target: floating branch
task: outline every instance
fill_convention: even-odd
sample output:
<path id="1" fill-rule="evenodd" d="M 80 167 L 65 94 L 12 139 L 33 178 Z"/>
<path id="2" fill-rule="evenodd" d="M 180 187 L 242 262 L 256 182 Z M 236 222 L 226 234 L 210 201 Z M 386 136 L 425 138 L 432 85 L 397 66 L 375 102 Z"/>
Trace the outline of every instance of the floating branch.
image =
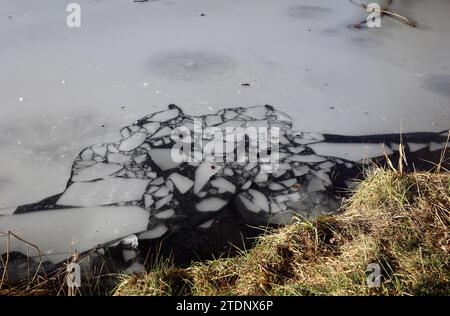
<path id="1" fill-rule="evenodd" d="M 363 8 L 367 11 L 374 12 L 378 12 L 383 16 L 388 16 L 394 19 L 395 20 L 414 28 L 417 27 L 417 23 L 406 17 L 397 13 L 388 10 L 390 5 L 392 4 L 392 0 L 390 0 L 380 9 L 372 8 L 368 8 L 368 4 L 360 3 L 354 0 L 350 0 L 352 3 Z M 361 24 L 365 24 L 366 22 L 367 21 L 362 21 L 354 25 L 355 28 L 361 28 Z"/>

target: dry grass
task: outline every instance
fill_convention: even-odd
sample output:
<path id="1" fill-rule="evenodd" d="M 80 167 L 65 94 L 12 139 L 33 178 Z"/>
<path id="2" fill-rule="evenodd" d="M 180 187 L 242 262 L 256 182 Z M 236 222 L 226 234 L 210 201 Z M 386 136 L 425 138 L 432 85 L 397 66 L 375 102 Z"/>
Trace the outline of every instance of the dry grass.
<path id="1" fill-rule="evenodd" d="M 321 218 L 314 222 L 295 221 L 292 225 L 272 231 L 259 238 L 256 246 L 237 257 L 197 263 L 186 269 L 178 269 L 166 262 L 148 274 L 123 278 L 114 295 L 450 295 L 450 266 L 449 262 L 450 242 L 450 173 L 421 173 L 403 174 L 397 171 L 374 168 L 342 208 L 346 211 L 338 215 Z M 368 287 L 366 270 L 369 263 L 378 263 L 381 268 L 382 278 L 380 287 Z"/>
<path id="2" fill-rule="evenodd" d="M 101 296 L 110 295 L 112 289 L 117 284 L 119 277 L 115 274 L 109 273 L 105 267 L 101 265 L 96 269 L 94 269 L 88 273 L 82 270 L 81 277 L 82 285 L 80 288 L 74 287 L 69 287 L 67 282 L 69 274 L 68 267 L 71 263 L 77 263 L 81 264 L 90 257 L 88 253 L 81 257 L 78 253 L 74 253 L 67 260 L 54 271 L 46 274 L 41 268 L 40 264 L 36 270 L 29 271 L 30 279 L 19 282 L 11 283 L 3 276 L 0 280 L 0 296 L 78 296 L 82 295 L 93 296 Z M 3 265 L 8 266 L 4 262 Z"/>

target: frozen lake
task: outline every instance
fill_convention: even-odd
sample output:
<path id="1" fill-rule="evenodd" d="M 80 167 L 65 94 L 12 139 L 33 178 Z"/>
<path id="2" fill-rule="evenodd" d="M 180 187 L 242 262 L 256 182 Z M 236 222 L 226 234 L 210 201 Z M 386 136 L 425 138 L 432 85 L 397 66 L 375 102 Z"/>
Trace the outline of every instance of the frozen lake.
<path id="1" fill-rule="evenodd" d="M 167 104 L 176 104 L 188 115 L 213 114 L 224 108 L 270 104 L 292 117 L 293 130 L 344 135 L 368 135 L 404 132 L 441 132 L 450 129 L 450 0 L 394 0 L 389 10 L 413 19 L 418 25 L 415 29 L 385 16 L 381 19 L 382 27 L 356 29 L 351 26 L 367 17 L 368 12 L 346 0 L 158 0 L 136 3 L 130 0 L 78 0 L 81 10 L 81 28 L 69 28 L 66 24 L 66 5 L 73 1 L 17 0 L 1 0 L 0 9 L 0 210 L 34 202 L 63 191 L 70 176 L 73 162 L 82 149 L 92 144 L 118 141 L 120 128 L 128 125 L 150 113 L 167 109 Z M 75 213 L 75 222 L 84 220 Z"/>
<path id="2" fill-rule="evenodd" d="M 297 129 L 316 132 L 330 132 L 342 134 L 368 134 L 399 131 L 402 123 L 404 131 L 443 131 L 450 126 L 450 18 L 450 2 L 441 0 L 419 1 L 395 0 L 391 9 L 419 22 L 415 29 L 387 18 L 382 18 L 382 28 L 355 30 L 347 27 L 367 17 L 365 11 L 346 0 L 247 0 L 193 0 L 185 1 L 165 0 L 140 3 L 122 0 L 101 1 L 80 0 L 82 28 L 67 28 L 66 23 L 66 1 L 3 0 L 0 4 L 0 85 L 1 89 L 0 140 L 0 208 L 38 200 L 63 189 L 73 157 L 88 144 L 116 139 L 118 127 L 175 102 L 189 114 L 212 113 L 223 107 L 271 104 L 291 115 Z M 240 86 L 244 82 L 252 83 L 250 87 Z"/>

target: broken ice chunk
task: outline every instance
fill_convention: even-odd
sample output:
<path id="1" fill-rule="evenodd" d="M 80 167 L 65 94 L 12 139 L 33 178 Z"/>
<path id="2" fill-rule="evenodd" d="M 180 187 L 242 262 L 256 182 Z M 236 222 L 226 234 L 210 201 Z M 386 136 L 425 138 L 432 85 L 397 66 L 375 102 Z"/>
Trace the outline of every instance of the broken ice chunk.
<path id="1" fill-rule="evenodd" d="M 234 173 L 232 169 L 228 168 L 224 168 L 224 175 L 232 177 L 230 176 L 233 176 Z"/>
<path id="2" fill-rule="evenodd" d="M 288 158 L 292 161 L 308 163 L 313 163 L 326 161 L 326 158 L 324 157 L 319 156 L 315 155 L 293 155 Z"/>
<path id="3" fill-rule="evenodd" d="M 287 195 L 277 195 L 275 198 L 275 199 L 277 202 L 278 203 L 289 202 L 290 200 L 289 196 Z"/>
<path id="4" fill-rule="evenodd" d="M 326 190 L 326 189 L 323 183 L 319 178 L 315 177 L 314 177 L 309 181 L 308 185 L 307 190 L 309 192 L 323 191 Z"/>
<path id="5" fill-rule="evenodd" d="M 219 194 L 221 194 L 225 192 L 229 192 L 234 194 L 236 190 L 236 186 L 224 178 L 221 178 L 221 177 L 211 181 L 211 185 L 219 189 Z"/>
<path id="6" fill-rule="evenodd" d="M 281 181 L 282 184 L 289 188 L 290 187 L 297 183 L 297 179 L 295 178 L 291 178 L 293 179 L 289 179 L 287 180 Z"/>
<path id="7" fill-rule="evenodd" d="M 223 123 L 221 116 L 215 115 L 207 115 L 205 118 L 205 122 L 207 126 L 210 126 L 219 124 Z"/>
<path id="8" fill-rule="evenodd" d="M 283 170 L 287 170 L 291 169 L 291 164 L 289 163 L 281 163 L 278 165 L 278 169 Z"/>
<path id="9" fill-rule="evenodd" d="M 392 150 L 386 146 L 383 146 L 379 144 L 361 144 L 353 143 L 355 144 L 329 143 L 316 143 L 308 146 L 318 155 L 329 156 L 346 159 L 353 161 L 359 161 L 365 158 L 370 159 L 372 158 L 384 156 L 384 154 L 390 155 L 394 153 Z"/>
<path id="10" fill-rule="evenodd" d="M 41 210 L 37 212 L 29 212 L 25 214 L 0 217 L 0 231 L 6 232 L 11 230 L 25 240 L 32 240 L 40 249 L 35 249 L 27 243 L 11 239 L 9 251 L 14 251 L 39 259 L 41 255 L 52 251 L 52 255 L 41 258 L 55 264 L 65 261 L 70 255 L 70 251 L 81 253 L 85 253 L 103 244 L 116 240 L 120 240 L 126 237 L 146 230 L 148 223 L 148 212 L 139 207 L 133 206 L 103 206 L 99 207 L 63 208 L 56 210 Z M 0 243 L 0 252 L 4 253 L 6 244 L 3 237 Z M 26 260 L 24 270 L 27 271 Z M 78 242 L 73 243 L 74 239 Z"/>
<path id="11" fill-rule="evenodd" d="M 195 176 L 194 193 L 196 194 L 200 191 L 213 175 L 215 175 L 221 168 L 219 165 L 213 164 L 207 161 L 203 161 L 197 168 L 195 172 Z"/>
<path id="12" fill-rule="evenodd" d="M 303 147 L 297 146 L 299 147 L 288 147 L 288 150 L 292 153 L 296 154 L 300 153 L 306 149 Z"/>
<path id="13" fill-rule="evenodd" d="M 168 229 L 164 224 L 160 224 L 150 230 L 147 231 L 140 234 L 139 234 L 138 238 L 144 240 L 149 239 L 153 239 L 158 238 L 164 235 L 168 230 Z"/>
<path id="14" fill-rule="evenodd" d="M 199 225 L 198 227 L 205 229 L 210 228 L 214 222 L 214 220 L 209 220 Z"/>
<path id="15" fill-rule="evenodd" d="M 307 166 L 299 166 L 301 167 L 297 167 L 293 169 L 294 173 L 295 176 L 297 177 L 307 174 L 310 170 L 311 169 Z"/>
<path id="16" fill-rule="evenodd" d="M 12 215 L 16 210 L 16 208 L 0 208 L 0 216 L 5 215 Z"/>
<path id="17" fill-rule="evenodd" d="M 446 145 L 445 143 L 440 144 L 442 143 L 431 142 L 429 145 L 429 149 L 431 152 L 443 149 Z"/>
<path id="18" fill-rule="evenodd" d="M 229 120 L 234 118 L 239 114 L 235 111 L 231 110 L 225 110 L 224 117 L 225 119 Z"/>
<path id="19" fill-rule="evenodd" d="M 359 183 L 357 181 L 345 180 L 345 184 L 346 184 L 348 189 L 353 190 L 357 189 Z"/>
<path id="20" fill-rule="evenodd" d="M 159 177 L 157 178 L 150 183 L 152 185 L 160 185 L 164 183 L 164 179 L 163 177 Z"/>
<path id="21" fill-rule="evenodd" d="M 95 145 L 97 146 L 93 146 L 92 149 L 94 153 L 100 156 L 105 156 L 107 150 L 106 146 L 102 145 Z"/>
<path id="22" fill-rule="evenodd" d="M 140 263 L 136 261 L 135 261 L 127 268 L 124 271 L 125 274 L 136 274 L 134 275 L 142 274 L 144 271 L 144 266 Z"/>
<path id="23" fill-rule="evenodd" d="M 190 179 L 177 173 L 172 173 L 169 177 L 169 179 L 173 182 L 175 186 L 181 194 L 185 194 L 194 184 L 194 183 L 195 182 Z"/>
<path id="24" fill-rule="evenodd" d="M 147 194 L 144 195 L 144 200 L 145 208 L 148 209 L 154 204 L 154 201 L 151 195 Z"/>
<path id="25" fill-rule="evenodd" d="M 258 183 L 266 182 L 268 179 L 268 174 L 264 172 L 260 171 L 254 179 L 255 182 Z"/>
<path id="26" fill-rule="evenodd" d="M 165 185 L 169 190 L 171 192 L 175 191 L 174 190 L 174 186 L 172 181 L 168 179 L 167 181 L 166 179 Z"/>
<path id="27" fill-rule="evenodd" d="M 93 156 L 93 151 L 90 149 L 85 149 L 81 154 L 81 159 L 84 160 L 92 160 Z"/>
<path id="28" fill-rule="evenodd" d="M 196 209 L 201 212 L 206 212 L 217 211 L 224 207 L 228 202 L 228 201 L 220 199 L 215 197 L 210 197 L 212 198 L 207 198 L 196 204 Z"/>
<path id="29" fill-rule="evenodd" d="M 271 214 L 272 213 L 278 213 L 282 210 L 278 203 L 277 203 L 273 200 L 271 200 L 270 207 Z"/>
<path id="30" fill-rule="evenodd" d="M 147 154 L 142 154 L 140 155 L 139 155 L 134 158 L 134 162 L 137 164 L 140 164 L 146 161 L 147 157 Z"/>
<path id="31" fill-rule="evenodd" d="M 288 171 L 285 169 L 281 169 L 277 170 L 277 171 L 273 173 L 273 177 L 278 178 L 285 174 Z"/>
<path id="32" fill-rule="evenodd" d="M 290 142 L 286 137 L 282 136 L 280 136 L 280 143 L 284 145 L 289 145 L 290 143 Z"/>
<path id="33" fill-rule="evenodd" d="M 151 136 L 152 139 L 168 136 L 172 134 L 173 130 L 172 128 L 165 126 L 165 127 L 158 131 L 158 132 Z"/>
<path id="34" fill-rule="evenodd" d="M 415 143 L 409 142 L 408 145 L 410 152 L 415 152 L 420 150 L 428 146 L 428 144 Z"/>
<path id="35" fill-rule="evenodd" d="M 273 191 L 277 191 L 285 189 L 285 187 L 277 183 L 274 182 L 269 184 L 269 189 Z"/>
<path id="36" fill-rule="evenodd" d="M 154 197 L 163 197 L 168 195 L 170 191 L 169 190 L 166 186 L 161 186 L 159 190 L 154 193 L 153 194 Z"/>
<path id="37" fill-rule="evenodd" d="M 118 153 L 119 151 L 117 147 L 115 145 L 111 144 L 107 146 L 109 147 L 107 148 L 110 153 Z"/>
<path id="38" fill-rule="evenodd" d="M 303 133 L 303 138 L 306 139 L 310 139 L 310 140 L 312 139 L 321 141 L 325 139 L 324 138 L 322 134 L 318 133 L 308 132 L 310 133 Z"/>
<path id="39" fill-rule="evenodd" d="M 160 212 L 154 215 L 156 218 L 161 219 L 166 219 L 171 217 L 175 215 L 175 211 L 173 209 L 169 209 Z"/>
<path id="40" fill-rule="evenodd" d="M 240 193 L 242 194 L 239 194 L 239 198 L 243 204 L 246 209 L 252 212 L 257 213 L 261 211 L 261 208 L 259 207 L 247 198 L 244 193 Z"/>
<path id="41" fill-rule="evenodd" d="M 319 142 L 321 140 L 311 139 L 295 138 L 294 137 L 294 142 L 301 145 L 305 145 Z"/>
<path id="42" fill-rule="evenodd" d="M 118 153 L 109 153 L 107 157 L 107 159 L 109 163 L 122 164 L 122 165 L 126 164 L 131 161 L 131 157 L 127 155 Z"/>
<path id="43" fill-rule="evenodd" d="M 87 168 L 81 169 L 82 170 L 72 177 L 72 182 L 78 182 L 89 181 L 104 178 L 113 174 L 123 168 L 121 165 L 110 163 L 111 164 L 101 163 L 97 163 Z"/>
<path id="44" fill-rule="evenodd" d="M 165 197 L 159 200 L 155 203 L 155 207 L 156 209 L 160 209 L 160 208 L 168 203 L 172 200 L 173 196 L 173 194 L 170 194 Z"/>
<path id="45" fill-rule="evenodd" d="M 391 144 L 390 148 L 394 151 L 399 151 L 400 144 L 396 143 L 391 143 Z"/>
<path id="46" fill-rule="evenodd" d="M 254 162 L 250 162 L 252 163 L 247 164 L 244 169 L 244 170 L 249 171 L 256 167 L 258 164 L 259 163 Z"/>
<path id="47" fill-rule="evenodd" d="M 137 252 L 134 250 L 130 250 L 126 249 L 122 251 L 122 255 L 125 262 L 129 261 L 133 259 L 137 256 Z"/>
<path id="48" fill-rule="evenodd" d="M 160 123 L 156 122 L 152 122 L 150 123 L 144 124 L 143 127 L 147 130 L 148 134 L 152 135 L 153 134 L 159 129 L 160 125 Z"/>
<path id="49" fill-rule="evenodd" d="M 148 190 L 147 189 L 147 193 L 151 193 L 156 192 L 159 188 L 159 186 L 152 186 L 154 185 L 150 186 Z M 151 182 L 150 184 L 152 184 Z"/>
<path id="50" fill-rule="evenodd" d="M 166 111 L 160 112 L 158 112 L 147 118 L 147 121 L 162 122 L 164 122 L 177 118 L 179 115 L 180 114 L 178 109 L 171 109 Z"/>
<path id="51" fill-rule="evenodd" d="M 247 190 L 252 185 L 252 181 L 250 180 L 249 180 L 243 184 L 241 188 L 243 190 Z"/>
<path id="52" fill-rule="evenodd" d="M 217 126 L 222 129 L 226 129 L 228 127 L 236 128 L 239 127 L 243 127 L 245 125 L 245 121 L 239 120 L 229 120 L 231 121 L 227 121 Z"/>
<path id="53" fill-rule="evenodd" d="M 202 198 L 206 197 L 208 193 L 206 191 L 202 191 L 198 193 L 197 192 L 197 196 L 201 198 Z"/>
<path id="54" fill-rule="evenodd" d="M 169 149 L 166 148 L 162 149 L 151 149 L 149 153 L 150 158 L 151 158 L 156 165 L 163 171 L 169 170 L 175 168 L 180 165 L 183 161 L 178 161 L 178 159 L 172 159 L 172 157 L 171 153 L 172 149 L 168 148 Z"/>
<path id="55" fill-rule="evenodd" d="M 318 168 L 323 169 L 329 169 L 335 166 L 336 165 L 332 162 L 328 161 L 323 163 L 322 163 L 318 165 Z"/>
<path id="56" fill-rule="evenodd" d="M 125 138 L 127 138 L 131 136 L 130 131 L 126 126 L 124 129 L 123 127 L 120 131 L 121 136 Z"/>
<path id="57" fill-rule="evenodd" d="M 124 139 L 121 143 L 119 147 L 119 151 L 130 151 L 138 147 L 144 143 L 146 139 L 147 135 L 144 133 L 139 132 L 134 134 L 131 137 Z"/>
<path id="58" fill-rule="evenodd" d="M 327 173 L 323 170 L 317 170 L 319 171 L 312 170 L 312 174 L 313 174 L 324 182 L 325 185 L 331 185 L 331 181 Z"/>
<path id="59" fill-rule="evenodd" d="M 255 106 L 245 109 L 242 113 L 242 115 L 246 115 L 248 117 L 253 118 L 259 120 L 266 118 L 266 116 L 267 110 L 265 106 Z"/>
<path id="60" fill-rule="evenodd" d="M 253 203 L 263 210 L 267 212 L 269 212 L 269 205 L 267 200 L 264 194 L 258 191 L 253 189 L 249 189 L 248 191 L 251 196 L 253 197 L 252 202 Z"/>
<path id="61" fill-rule="evenodd" d="M 56 205 L 75 206 L 93 206 L 113 204 L 115 203 L 141 200 L 149 181 L 148 180 L 116 178 L 112 178 L 93 182 L 76 182 L 70 185 L 57 202 Z"/>

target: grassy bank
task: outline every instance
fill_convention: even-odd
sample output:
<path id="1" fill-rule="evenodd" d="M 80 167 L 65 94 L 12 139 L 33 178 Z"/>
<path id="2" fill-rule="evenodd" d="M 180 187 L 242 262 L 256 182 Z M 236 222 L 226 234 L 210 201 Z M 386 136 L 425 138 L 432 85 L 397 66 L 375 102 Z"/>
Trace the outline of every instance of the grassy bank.
<path id="1" fill-rule="evenodd" d="M 259 239 L 256 246 L 237 257 L 197 263 L 186 269 L 179 269 L 166 262 L 161 264 L 148 274 L 129 277 L 124 277 L 115 291 L 114 295 L 433 295 L 450 295 L 450 174 L 424 173 L 403 174 L 392 170 L 374 169 L 345 204 L 341 214 L 322 218 L 313 223 L 298 221 L 289 226 L 269 232 Z M 381 283 L 379 287 L 367 287 L 367 266 L 372 263 L 378 264 L 381 271 Z"/>

